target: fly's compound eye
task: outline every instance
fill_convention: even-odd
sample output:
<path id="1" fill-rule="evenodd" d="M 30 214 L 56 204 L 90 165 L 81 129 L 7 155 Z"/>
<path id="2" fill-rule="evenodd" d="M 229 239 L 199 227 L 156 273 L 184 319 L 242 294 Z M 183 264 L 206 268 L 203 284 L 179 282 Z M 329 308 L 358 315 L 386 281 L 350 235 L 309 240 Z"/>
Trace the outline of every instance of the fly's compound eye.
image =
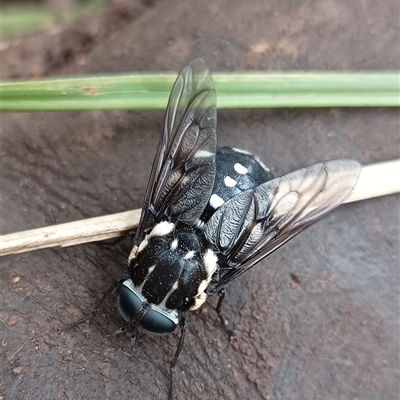
<path id="1" fill-rule="evenodd" d="M 118 286 L 117 291 L 117 303 L 119 311 L 125 320 L 129 323 L 133 320 L 139 311 L 143 307 L 145 300 L 137 293 L 135 291 L 130 281 L 128 279 Z M 150 306 L 150 308 L 144 315 L 139 324 L 138 329 L 143 332 L 152 334 L 161 335 L 172 333 L 175 329 L 177 325 L 177 320 L 176 322 L 170 317 L 159 310 L 155 309 Z"/>

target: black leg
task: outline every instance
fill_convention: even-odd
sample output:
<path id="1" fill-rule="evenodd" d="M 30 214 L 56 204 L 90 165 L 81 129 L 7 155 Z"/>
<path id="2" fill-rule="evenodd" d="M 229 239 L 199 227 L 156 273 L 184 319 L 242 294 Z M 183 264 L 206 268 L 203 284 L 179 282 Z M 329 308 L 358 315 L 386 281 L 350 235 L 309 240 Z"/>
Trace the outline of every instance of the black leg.
<path id="1" fill-rule="evenodd" d="M 134 232 L 129 232 L 121 236 L 109 239 L 107 239 L 99 241 L 91 242 L 94 244 L 100 247 L 106 248 L 109 247 L 114 246 L 118 244 L 129 237 L 132 239 L 134 236 Z"/>
<path id="2" fill-rule="evenodd" d="M 235 336 L 233 330 L 228 327 L 225 319 L 222 314 L 221 310 L 222 304 L 225 298 L 225 290 L 223 289 L 218 293 L 219 297 L 219 300 L 216 309 L 216 311 L 221 322 L 223 330 L 226 332 L 229 337 L 229 339 L 231 339 Z"/>
<path id="3" fill-rule="evenodd" d="M 114 332 L 107 334 L 106 337 L 110 337 L 118 334 L 123 333 L 129 332 L 131 336 L 130 337 L 131 344 L 130 351 L 133 352 L 133 351 L 137 346 L 139 340 L 145 336 L 145 334 L 140 332 L 137 330 L 133 330 L 131 325 L 129 324 L 128 324 Z"/>
<path id="4" fill-rule="evenodd" d="M 96 316 L 97 313 L 105 301 L 106 299 L 119 284 L 120 282 L 119 280 L 111 285 L 104 294 L 101 299 L 98 303 L 95 308 L 88 316 L 84 317 L 77 321 L 73 323 L 62 328 L 62 331 L 67 331 L 84 322 Z"/>
<path id="5" fill-rule="evenodd" d="M 187 312 L 181 312 L 179 318 L 179 324 L 181 331 L 181 335 L 179 341 L 178 346 L 173 359 L 170 365 L 170 381 L 169 400 L 173 400 L 174 398 L 174 373 L 176 364 L 182 349 L 186 332 L 187 323 L 188 317 Z"/>
<path id="6" fill-rule="evenodd" d="M 109 337 L 117 335 L 117 334 L 129 332 L 131 328 L 129 324 L 120 328 L 114 332 L 107 334 L 106 337 Z"/>
<path id="7" fill-rule="evenodd" d="M 138 337 L 138 332 L 139 331 L 135 330 L 131 332 L 130 343 L 130 352 L 133 353 L 133 350 L 137 347 Z"/>

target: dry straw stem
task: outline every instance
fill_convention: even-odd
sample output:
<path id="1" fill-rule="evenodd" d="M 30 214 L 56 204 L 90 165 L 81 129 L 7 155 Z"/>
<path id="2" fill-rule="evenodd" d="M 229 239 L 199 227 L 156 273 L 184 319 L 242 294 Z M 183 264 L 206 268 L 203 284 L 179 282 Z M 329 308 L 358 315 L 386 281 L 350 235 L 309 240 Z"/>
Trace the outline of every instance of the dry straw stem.
<path id="1" fill-rule="evenodd" d="M 0 236 L 0 255 L 16 254 L 50 247 L 63 247 L 118 237 L 135 230 L 139 221 L 141 209 L 131 211 L 57 225 L 16 233 Z M 359 180 L 351 196 L 347 199 L 346 203 L 369 199 L 400 192 L 400 159 L 387 162 L 372 164 L 362 168 Z"/>

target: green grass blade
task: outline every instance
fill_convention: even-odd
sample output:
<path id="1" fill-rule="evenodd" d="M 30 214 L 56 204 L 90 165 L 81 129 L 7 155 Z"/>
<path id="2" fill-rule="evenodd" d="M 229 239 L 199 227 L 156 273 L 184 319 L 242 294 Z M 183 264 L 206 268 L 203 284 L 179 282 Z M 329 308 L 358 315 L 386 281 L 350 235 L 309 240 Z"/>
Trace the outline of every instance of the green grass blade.
<path id="1" fill-rule="evenodd" d="M 48 5 L 34 2 L 14 3 L 0 4 L 0 32 L 3 39 L 9 36 L 27 34 L 54 26 L 58 26 L 62 23 L 67 23 L 88 15 L 100 14 L 105 8 L 106 0 L 92 0 L 88 3 L 80 4 L 75 2 L 69 7 L 61 9 L 57 12 L 51 9 Z"/>
<path id="2" fill-rule="evenodd" d="M 400 103 L 400 75 L 398 71 L 391 72 L 307 73 L 262 73 L 212 74 L 216 87 L 218 108 L 262 108 L 305 107 L 398 107 Z M 45 111 L 133 109 L 165 109 L 176 74 L 137 74 L 133 75 L 55 79 L 39 81 L 3 83 L 0 87 L 0 103 L 2 111 Z"/>
<path id="3" fill-rule="evenodd" d="M 39 4 L 27 3 L 23 5 L 21 4 L 11 4 L 1 5 L 0 30 L 3 37 L 19 34 L 24 34 L 50 26 L 53 22 L 54 16 L 48 7 L 44 4 Z"/>

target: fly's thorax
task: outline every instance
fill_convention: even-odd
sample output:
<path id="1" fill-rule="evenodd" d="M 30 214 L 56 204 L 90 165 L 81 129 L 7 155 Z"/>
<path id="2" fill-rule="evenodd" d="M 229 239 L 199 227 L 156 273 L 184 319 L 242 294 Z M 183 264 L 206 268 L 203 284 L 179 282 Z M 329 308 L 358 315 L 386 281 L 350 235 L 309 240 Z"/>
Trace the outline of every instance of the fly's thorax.
<path id="1" fill-rule="evenodd" d="M 205 248 L 201 234 L 197 229 L 164 221 L 154 226 L 152 230 L 141 243 L 134 247 L 129 257 L 130 268 L 129 272 L 135 291 L 149 303 L 158 307 L 166 312 L 173 310 L 195 310 L 203 304 L 207 297 L 205 291 L 218 266 L 217 256 L 211 249 Z"/>

